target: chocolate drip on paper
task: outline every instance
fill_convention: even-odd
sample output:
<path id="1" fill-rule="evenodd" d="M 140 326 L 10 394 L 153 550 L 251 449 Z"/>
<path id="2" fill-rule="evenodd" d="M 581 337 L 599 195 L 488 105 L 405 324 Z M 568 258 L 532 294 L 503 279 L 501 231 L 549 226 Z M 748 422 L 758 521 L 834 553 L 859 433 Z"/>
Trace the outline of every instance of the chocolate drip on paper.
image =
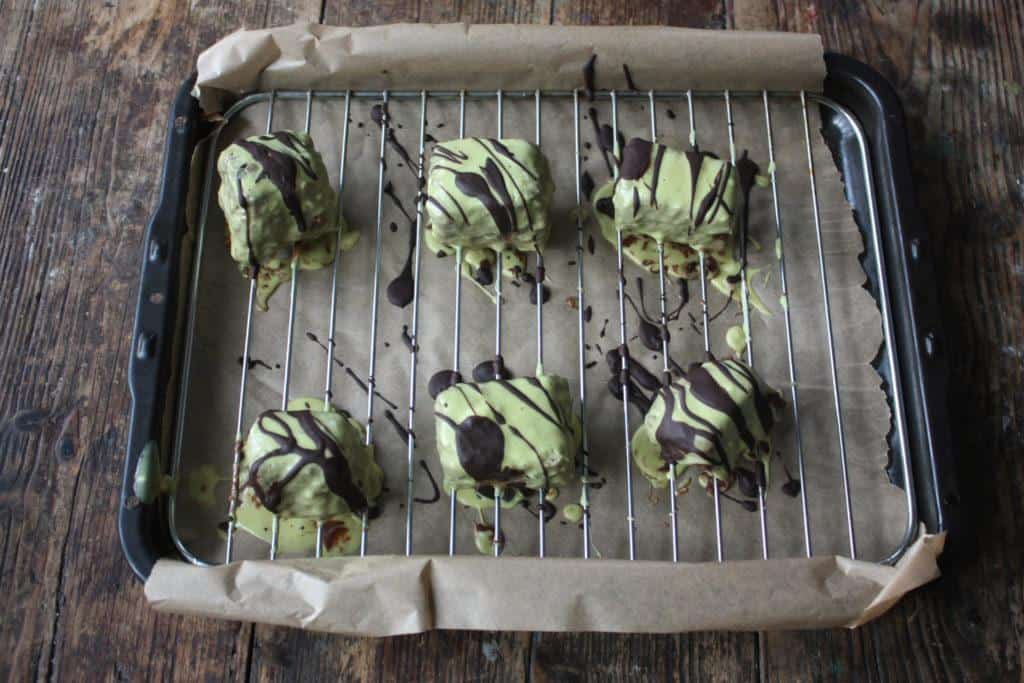
<path id="1" fill-rule="evenodd" d="M 630 70 L 627 64 L 624 63 L 622 66 L 628 89 L 635 92 L 639 90 L 636 85 L 634 81 Z"/>
<path id="2" fill-rule="evenodd" d="M 432 488 L 432 495 L 428 498 L 413 497 L 413 501 L 417 503 L 426 504 L 430 504 L 438 502 L 440 500 L 441 494 L 440 488 L 432 472 L 424 459 L 420 459 L 419 464 L 426 474 Z"/>
<path id="3" fill-rule="evenodd" d="M 582 71 L 583 75 L 585 90 L 589 101 L 594 101 L 595 83 L 595 68 L 597 55 L 593 54 L 587 61 L 584 66 Z"/>

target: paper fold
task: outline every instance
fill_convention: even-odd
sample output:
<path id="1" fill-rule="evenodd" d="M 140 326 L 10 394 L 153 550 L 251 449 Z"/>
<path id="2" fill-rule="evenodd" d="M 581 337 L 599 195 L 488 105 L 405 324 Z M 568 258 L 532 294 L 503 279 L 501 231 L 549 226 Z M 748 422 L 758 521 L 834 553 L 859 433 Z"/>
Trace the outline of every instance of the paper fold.
<path id="1" fill-rule="evenodd" d="M 437 24 L 400 24 L 355 28 L 331 27 L 309 23 L 269 29 L 236 31 L 201 54 L 198 61 L 199 76 L 196 87 L 203 108 L 210 112 L 222 108 L 226 96 L 268 89 L 471 89 L 520 88 L 569 89 L 582 87 L 581 66 L 594 54 L 600 57 L 598 88 L 627 88 L 621 64 L 628 64 L 637 86 L 645 89 L 820 90 L 825 75 L 821 41 L 818 35 L 765 32 L 728 32 L 649 26 L 627 27 Z"/>
<path id="2" fill-rule="evenodd" d="M 363 558 L 301 559 L 239 562 L 207 569 L 165 559 L 157 563 L 144 591 L 155 610 L 291 626 L 334 633 L 371 636 L 401 635 L 435 629 L 661 633 L 717 629 L 761 630 L 857 626 L 886 612 L 903 594 L 939 576 L 936 560 L 942 549 L 945 535 L 921 535 L 894 568 L 838 557 L 673 564 L 647 561 L 513 558 L 380 556 Z M 542 612 L 532 608 L 539 603 L 547 607 Z"/>

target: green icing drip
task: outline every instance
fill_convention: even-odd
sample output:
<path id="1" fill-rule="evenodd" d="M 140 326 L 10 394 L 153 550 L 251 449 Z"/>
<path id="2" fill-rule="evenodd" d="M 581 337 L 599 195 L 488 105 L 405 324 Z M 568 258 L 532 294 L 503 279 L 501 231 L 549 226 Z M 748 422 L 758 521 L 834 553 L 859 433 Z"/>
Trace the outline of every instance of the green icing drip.
<path id="1" fill-rule="evenodd" d="M 489 269 L 493 273 L 496 260 L 495 252 L 485 248 L 463 248 L 463 257 L 461 275 L 474 284 L 494 302 L 495 296 L 494 284 L 484 285 L 475 277 L 478 271 L 482 266 Z M 502 251 L 502 275 L 509 280 L 515 280 L 521 272 L 525 272 L 528 266 L 526 253 L 509 248 Z M 442 244 L 435 235 L 433 229 L 428 229 L 423 232 L 424 243 L 428 250 L 438 256 L 449 256 L 455 254 L 455 248 Z M 546 243 L 541 241 L 538 246 L 542 251 Z"/>
<path id="2" fill-rule="evenodd" d="M 332 516 L 323 522 L 324 530 L 323 557 L 358 554 L 360 537 L 361 516 L 349 513 L 345 513 Z M 294 518 L 280 518 L 279 522 L 278 545 L 279 555 L 289 556 L 311 557 L 315 555 L 317 522 L 313 520 Z M 265 508 L 249 504 L 241 504 L 236 511 L 236 521 L 237 527 L 269 544 L 271 540 L 273 519 L 272 513 Z"/>
<path id="3" fill-rule="evenodd" d="M 724 295 L 740 301 L 740 285 L 729 281 L 740 273 L 741 265 L 734 255 L 733 236 L 727 234 L 716 236 L 704 250 L 707 274 L 712 285 Z M 666 273 L 671 277 L 682 279 L 695 279 L 699 277 L 699 254 L 694 248 L 684 243 L 665 241 L 664 246 L 664 258 Z M 623 252 L 628 259 L 650 273 L 658 273 L 658 248 L 655 239 L 646 235 L 636 233 L 623 236 Z M 613 197 L 614 183 L 608 182 L 595 190 L 592 196 L 592 209 L 605 240 L 613 246 L 617 245 L 617 231 L 615 219 L 597 209 L 598 201 Z M 759 295 L 752 287 L 748 287 L 750 306 L 764 315 L 771 315 Z"/>
<path id="4" fill-rule="evenodd" d="M 159 453 L 159 447 L 155 441 L 150 441 L 144 447 L 137 462 L 133 485 L 133 492 L 142 504 L 148 504 L 154 502 L 161 494 L 170 491 L 173 483 L 170 477 L 163 474 Z"/>
<path id="5" fill-rule="evenodd" d="M 573 503 L 565 506 L 562 511 L 564 518 L 571 523 L 577 523 L 581 521 L 583 516 L 583 509 L 581 505 Z"/>

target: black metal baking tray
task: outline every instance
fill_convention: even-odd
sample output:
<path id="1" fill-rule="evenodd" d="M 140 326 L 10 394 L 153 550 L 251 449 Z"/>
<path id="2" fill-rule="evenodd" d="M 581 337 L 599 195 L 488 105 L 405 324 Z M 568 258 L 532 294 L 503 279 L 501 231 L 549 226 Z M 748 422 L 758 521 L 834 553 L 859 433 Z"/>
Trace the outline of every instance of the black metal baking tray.
<path id="1" fill-rule="evenodd" d="M 947 365 L 944 357 L 935 274 L 914 194 L 903 111 L 895 91 L 881 75 L 855 59 L 827 53 L 824 95 L 847 109 L 860 122 L 866 141 L 874 194 L 867 187 L 857 131 L 837 112 L 822 106 L 823 133 L 845 181 L 847 195 L 861 229 L 873 195 L 880 225 L 899 373 L 894 379 L 885 367 L 878 368 L 887 382 L 898 381 L 901 386 L 919 519 L 930 532 L 949 531 L 955 535 L 958 523 L 957 494 L 952 465 L 952 448 L 947 419 Z M 169 470 L 169 448 L 178 378 L 175 366 L 184 307 L 182 281 L 190 259 L 186 213 L 190 168 L 203 126 L 197 102 L 191 95 L 194 75 L 183 84 L 171 109 L 160 199 L 146 233 L 129 374 L 132 410 L 119 517 L 119 532 L 125 556 L 136 574 L 144 580 L 159 557 L 178 557 L 170 536 L 165 498 L 159 495 L 161 483 Z M 903 486 L 896 468 L 891 468 L 894 483 Z"/>

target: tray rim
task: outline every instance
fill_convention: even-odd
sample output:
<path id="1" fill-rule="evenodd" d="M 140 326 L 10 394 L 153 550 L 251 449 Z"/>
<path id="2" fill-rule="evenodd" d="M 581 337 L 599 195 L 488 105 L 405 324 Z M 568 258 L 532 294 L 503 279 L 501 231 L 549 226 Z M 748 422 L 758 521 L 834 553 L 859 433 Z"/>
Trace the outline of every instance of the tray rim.
<path id="1" fill-rule="evenodd" d="M 133 341 L 129 388 L 132 396 L 131 428 L 119 511 L 119 533 L 126 558 L 138 577 L 144 580 L 158 557 L 183 554 L 195 563 L 173 532 L 172 508 L 160 496 L 151 501 L 137 501 L 135 481 L 141 470 L 143 475 L 166 476 L 169 464 L 158 457 L 142 457 L 147 445 L 167 443 L 177 411 L 177 387 L 181 377 L 174 376 L 174 361 L 184 336 L 174 332 L 184 310 L 174 293 L 180 291 L 180 252 L 187 230 L 183 215 L 193 153 L 200 140 L 201 125 L 198 103 L 191 95 L 195 73 L 181 86 L 170 116 L 160 200 L 147 231 Z M 915 203 L 910 176 L 906 171 L 905 133 L 899 100 L 882 76 L 848 56 L 826 54 L 825 97 L 807 94 L 809 99 L 849 117 L 863 146 L 866 182 L 873 184 L 879 211 L 869 211 L 883 279 L 909 288 L 906 248 L 893 250 L 889 233 L 898 237 L 898 248 L 920 227 L 897 220 L 895 224 L 881 221 L 895 207 L 898 219 Z M 893 318 L 894 359 L 905 392 L 904 405 L 914 404 L 915 420 L 907 420 L 912 442 L 905 444 L 903 456 L 909 519 L 903 540 L 889 558 L 882 562 L 896 561 L 917 533 L 919 499 L 932 497 L 923 520 L 930 531 L 946 530 L 939 479 L 943 481 L 934 448 L 937 434 L 935 388 L 927 386 L 922 374 L 922 347 L 907 340 L 922 326 L 936 339 L 934 318 L 922 315 L 921 307 L 905 310 L 904 296 L 892 296 L 901 305 Z M 260 92 L 241 97 L 223 116 L 228 120 L 240 110 L 268 96 Z M 903 187 L 910 186 L 910 196 L 901 196 L 889 188 L 903 161 Z M 903 139 L 902 147 L 897 144 L 881 148 L 891 154 L 875 153 L 879 140 Z M 165 304 L 154 312 L 150 296 L 155 290 L 163 293 Z M 870 133 L 859 117 L 867 106 L 869 115 Z M 843 89 L 855 89 L 844 105 Z M 166 255 L 162 260 L 154 258 L 161 245 Z M 923 468 L 930 477 L 915 476 L 915 470 Z M 920 409 L 931 419 L 919 424 Z M 899 286 L 885 287 L 890 296 Z M 876 129 L 882 123 L 896 130 Z M 870 237 L 872 232 L 863 225 L 859 226 Z M 877 112 L 869 111 L 873 99 Z"/>

